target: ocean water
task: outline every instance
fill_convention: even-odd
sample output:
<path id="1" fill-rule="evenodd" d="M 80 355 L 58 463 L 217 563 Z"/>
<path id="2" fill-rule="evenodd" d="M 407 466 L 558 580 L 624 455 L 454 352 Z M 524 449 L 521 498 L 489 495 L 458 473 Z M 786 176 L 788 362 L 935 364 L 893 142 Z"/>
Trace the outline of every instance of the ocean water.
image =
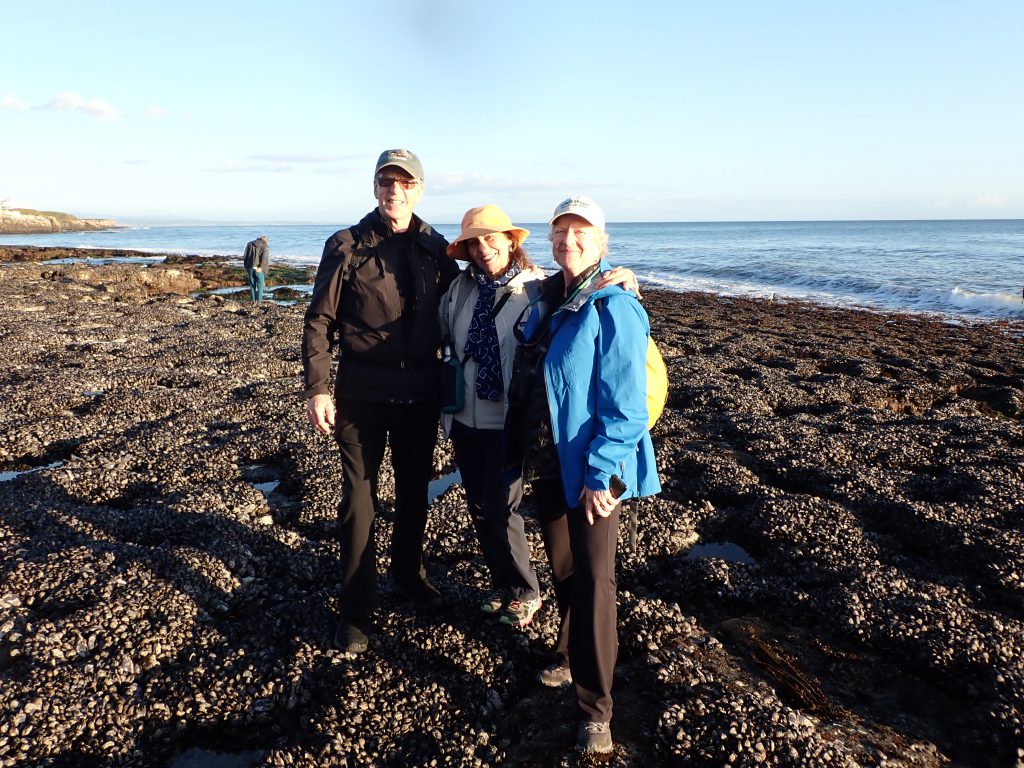
<path id="1" fill-rule="evenodd" d="M 609 223 L 609 261 L 631 267 L 640 276 L 641 284 L 678 290 L 698 290 L 724 295 L 804 299 L 828 305 L 942 314 L 957 318 L 1024 320 L 1024 220 L 942 220 L 936 221 L 750 222 L 724 223 Z M 241 257 L 245 242 L 262 233 L 269 236 L 272 260 L 316 265 L 324 242 L 340 225 L 276 225 L 260 226 L 217 225 L 134 227 L 102 232 L 43 235 L 0 235 L 0 243 L 102 248 Z M 553 270 L 545 224 L 523 224 L 533 232 L 525 248 L 540 265 Z M 457 224 L 435 225 L 449 239 L 459 233 Z"/>

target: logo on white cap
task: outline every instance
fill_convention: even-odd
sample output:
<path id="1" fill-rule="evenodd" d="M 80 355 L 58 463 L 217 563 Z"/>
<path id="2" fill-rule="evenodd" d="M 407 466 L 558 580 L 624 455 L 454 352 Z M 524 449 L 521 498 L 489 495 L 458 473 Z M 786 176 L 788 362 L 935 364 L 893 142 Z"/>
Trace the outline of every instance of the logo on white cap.
<path id="1" fill-rule="evenodd" d="M 603 211 L 591 198 L 580 195 L 574 195 L 561 202 L 556 208 L 549 222 L 553 223 L 559 216 L 570 214 L 575 214 L 585 219 L 592 225 L 604 231 L 606 222 Z"/>

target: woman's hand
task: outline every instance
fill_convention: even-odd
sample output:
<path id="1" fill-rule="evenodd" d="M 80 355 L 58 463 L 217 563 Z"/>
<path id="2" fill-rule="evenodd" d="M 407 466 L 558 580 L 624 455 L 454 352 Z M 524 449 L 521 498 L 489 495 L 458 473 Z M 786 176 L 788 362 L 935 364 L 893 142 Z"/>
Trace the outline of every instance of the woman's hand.
<path id="1" fill-rule="evenodd" d="M 597 284 L 597 288 L 602 288 L 611 285 L 618 285 L 624 289 L 633 291 L 640 299 L 640 293 L 638 281 L 635 274 L 631 269 L 622 266 L 618 266 L 600 274 Z"/>
<path id="2" fill-rule="evenodd" d="M 608 518 L 614 510 L 618 503 L 617 499 L 613 496 L 610 490 L 601 490 L 593 491 L 585 486 L 579 498 L 582 501 L 588 524 L 593 525 L 595 521 L 595 517 Z"/>
<path id="3" fill-rule="evenodd" d="M 542 269 L 538 266 L 532 265 L 525 270 L 529 275 L 537 279 L 542 279 L 546 277 L 547 273 Z"/>

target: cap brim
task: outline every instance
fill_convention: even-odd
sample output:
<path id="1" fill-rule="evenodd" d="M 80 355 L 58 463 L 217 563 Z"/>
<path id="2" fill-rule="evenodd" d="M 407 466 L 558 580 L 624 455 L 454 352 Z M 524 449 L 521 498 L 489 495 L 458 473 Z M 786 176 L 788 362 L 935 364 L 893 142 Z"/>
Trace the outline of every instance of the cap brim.
<path id="1" fill-rule="evenodd" d="M 567 210 L 559 212 L 549 220 L 548 224 L 551 225 L 559 218 L 566 215 L 575 215 L 587 221 L 591 225 L 603 229 L 603 223 L 592 221 L 592 216 L 588 216 L 585 210 L 569 208 Z"/>

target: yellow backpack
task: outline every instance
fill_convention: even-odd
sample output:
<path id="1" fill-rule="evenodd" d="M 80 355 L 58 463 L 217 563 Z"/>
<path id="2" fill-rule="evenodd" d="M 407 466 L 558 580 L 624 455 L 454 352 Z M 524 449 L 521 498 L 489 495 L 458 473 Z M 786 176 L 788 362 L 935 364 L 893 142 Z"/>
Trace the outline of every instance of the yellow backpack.
<path id="1" fill-rule="evenodd" d="M 652 429 L 657 420 L 662 413 L 667 402 L 668 388 L 667 368 L 661 353 L 652 337 L 648 336 L 648 342 L 646 358 L 646 396 L 648 415 L 648 430 Z M 601 297 L 596 300 L 598 308 L 602 308 L 605 303 L 605 298 Z"/>
<path id="2" fill-rule="evenodd" d="M 649 336 L 646 359 L 647 389 L 646 395 L 648 414 L 648 430 L 652 429 L 667 403 L 668 389 L 667 367 L 661 354 L 652 337 Z"/>

